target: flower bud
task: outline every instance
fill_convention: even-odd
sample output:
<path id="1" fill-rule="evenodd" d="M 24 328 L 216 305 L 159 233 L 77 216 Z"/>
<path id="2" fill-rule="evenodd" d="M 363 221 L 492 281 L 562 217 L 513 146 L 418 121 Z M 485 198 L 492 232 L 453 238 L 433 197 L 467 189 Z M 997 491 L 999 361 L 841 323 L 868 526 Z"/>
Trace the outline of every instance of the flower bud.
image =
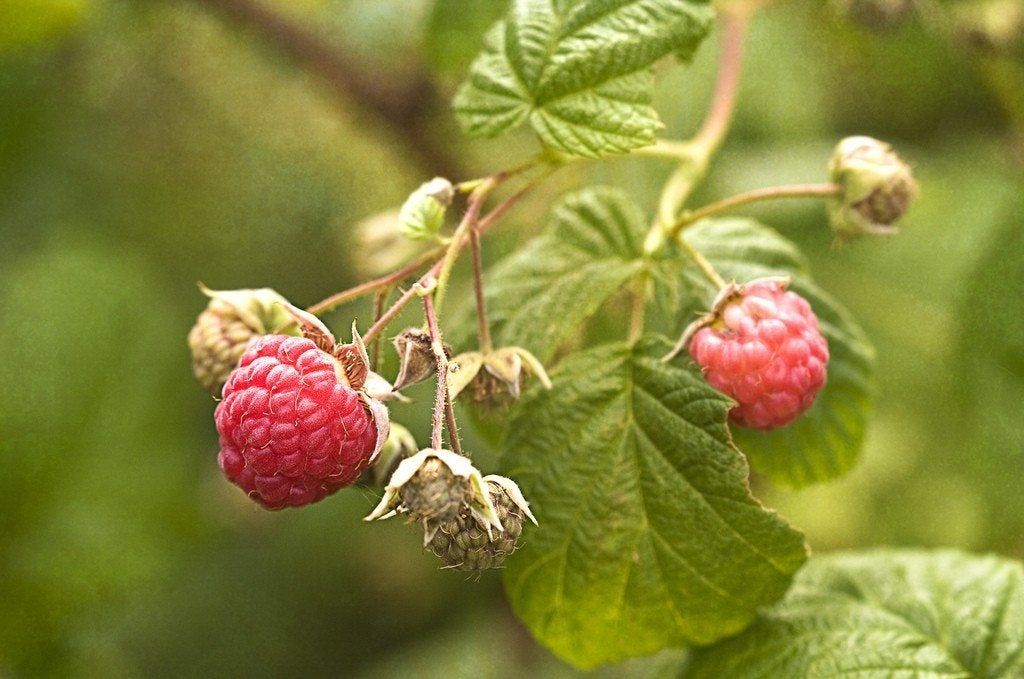
<path id="1" fill-rule="evenodd" d="M 409 196 L 399 211 L 399 227 L 403 234 L 414 240 L 428 240 L 435 237 L 443 224 L 446 210 L 453 200 L 455 191 L 451 181 L 437 177 L 421 186 Z"/>
<path id="2" fill-rule="evenodd" d="M 895 223 L 903 216 L 919 191 L 909 166 L 896 155 L 888 144 L 869 137 L 857 136 L 843 139 L 837 146 L 829 163 L 829 173 L 832 181 L 842 188 L 842 193 L 829 201 L 830 223 L 840 241 L 864 235 L 892 234 L 896 232 Z"/>
<path id="3" fill-rule="evenodd" d="M 214 291 L 201 286 L 201 291 L 210 298 L 206 308 L 198 317 L 187 338 L 192 356 L 193 373 L 201 385 L 214 396 L 219 395 L 226 380 L 253 339 L 276 330 L 291 334 L 298 334 L 294 324 L 285 330 L 280 327 L 288 325 L 291 319 L 285 309 L 287 301 L 272 289 L 249 289 L 222 291 Z"/>

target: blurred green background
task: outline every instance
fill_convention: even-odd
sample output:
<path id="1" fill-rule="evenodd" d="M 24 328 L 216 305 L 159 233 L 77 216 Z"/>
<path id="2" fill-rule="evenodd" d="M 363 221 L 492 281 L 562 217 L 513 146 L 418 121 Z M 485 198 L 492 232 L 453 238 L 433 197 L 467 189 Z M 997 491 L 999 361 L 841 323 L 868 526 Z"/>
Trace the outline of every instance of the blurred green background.
<path id="1" fill-rule="evenodd" d="M 461 180 L 511 165 L 534 151 L 528 136 L 472 144 L 460 135 L 445 104 L 486 28 L 505 4 L 494 0 L 266 0 L 273 15 L 322 35 L 356 77 L 344 86 L 313 73 L 237 13 L 237 0 L 0 0 L 0 621 L 0 676 L 567 676 L 573 673 L 533 643 L 505 605 L 497 573 L 469 582 L 420 551 L 419 535 L 397 522 L 369 525 L 360 520 L 376 499 L 369 489 L 350 489 L 306 510 L 265 513 L 220 477 L 211 400 L 191 379 L 185 335 L 204 303 L 195 282 L 218 288 L 271 286 L 302 306 L 355 283 L 379 262 L 360 248 L 356 224 L 397 204 L 421 181 L 442 172 Z M 845 20 L 818 0 L 779 2 L 754 22 L 736 126 L 698 202 L 769 184 L 822 180 L 829 149 L 841 135 L 866 133 L 892 142 L 916 167 L 923 193 L 901 236 L 833 250 L 822 205 L 792 201 L 748 210 L 805 247 L 820 283 L 853 311 L 877 346 L 877 408 L 861 464 L 841 481 L 794 493 L 753 478 L 755 493 L 802 529 L 815 551 L 882 545 L 952 546 L 1024 558 L 1024 224 L 1020 146 L 1009 98 L 994 95 L 1021 73 L 1015 59 L 969 49 L 917 23 L 876 31 Z M 588 182 L 624 185 L 652 205 L 669 167 L 657 160 L 622 159 L 570 168 L 516 211 L 486 248 L 495 259 L 538 226 L 556 194 Z M 695 130 L 712 86 L 715 47 L 711 39 L 690 68 L 660 67 L 659 107 L 672 137 Z M 416 404 L 396 408 L 394 416 L 424 438 L 429 392 L 420 388 Z M 610 677 L 672 664 L 674 653 L 604 671 Z M 344 335 L 351 317 L 369 319 L 369 307 L 355 305 L 327 319 Z M 494 450 L 470 432 L 477 453 L 490 465 Z"/>

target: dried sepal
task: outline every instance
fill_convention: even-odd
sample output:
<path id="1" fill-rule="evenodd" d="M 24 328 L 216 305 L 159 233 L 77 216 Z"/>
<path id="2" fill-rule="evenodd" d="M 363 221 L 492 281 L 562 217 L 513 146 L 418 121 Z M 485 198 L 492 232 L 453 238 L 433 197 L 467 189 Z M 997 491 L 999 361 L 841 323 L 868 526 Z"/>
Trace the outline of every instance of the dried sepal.
<path id="1" fill-rule="evenodd" d="M 455 479 L 460 479 L 466 486 L 465 507 L 479 515 L 482 522 L 489 528 L 502 529 L 497 513 L 492 503 L 483 477 L 468 458 L 447 450 L 427 448 L 399 463 L 388 483 L 381 501 L 365 519 L 366 521 L 385 519 L 410 510 L 403 501 L 403 491 L 412 480 L 433 460 L 437 460 L 444 465 Z"/>
<path id="2" fill-rule="evenodd" d="M 527 350 L 516 346 L 499 348 L 486 353 L 469 351 L 452 359 L 448 376 L 448 386 L 450 395 L 453 399 L 467 390 L 478 403 L 497 405 L 520 397 L 523 374 L 534 375 L 545 389 L 550 389 L 552 384 L 541 362 Z"/>
<path id="3" fill-rule="evenodd" d="M 535 525 L 539 525 L 535 517 L 529 508 L 529 504 L 517 483 L 508 477 L 492 474 L 484 477 L 484 481 L 498 485 L 506 492 L 514 504 L 520 508 L 525 516 Z"/>
<path id="4" fill-rule="evenodd" d="M 404 330 L 395 337 L 393 343 L 400 359 L 399 373 L 396 377 L 394 387 L 396 391 L 424 380 L 437 373 L 437 359 L 429 333 L 421 328 L 411 327 Z M 450 358 L 452 353 L 449 345 L 444 345 L 444 350 L 446 357 Z"/>

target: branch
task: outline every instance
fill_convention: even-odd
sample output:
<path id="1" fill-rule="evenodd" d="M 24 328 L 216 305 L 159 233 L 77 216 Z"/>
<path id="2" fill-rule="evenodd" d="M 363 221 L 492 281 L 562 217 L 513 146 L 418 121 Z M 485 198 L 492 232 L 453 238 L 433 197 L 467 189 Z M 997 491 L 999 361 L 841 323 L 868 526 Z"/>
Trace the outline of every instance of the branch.
<path id="1" fill-rule="evenodd" d="M 459 163 L 446 144 L 435 141 L 437 135 L 425 134 L 425 128 L 430 112 L 441 109 L 440 96 L 429 77 L 423 72 L 417 73 L 407 85 L 398 85 L 395 80 L 381 77 L 376 73 L 364 71 L 348 56 L 315 31 L 283 15 L 259 0 L 192 0 L 198 4 L 240 25 L 254 30 L 303 69 L 327 82 L 335 93 L 344 94 L 346 102 L 354 102 L 393 130 L 398 137 L 411 141 L 410 147 L 428 172 L 444 176 L 458 176 Z"/>
<path id="2" fill-rule="evenodd" d="M 842 187 L 836 184 L 829 183 L 815 184 L 791 185 L 761 188 L 738 194 L 685 213 L 669 229 L 669 238 L 674 238 L 686 227 L 705 218 L 743 205 L 761 201 L 786 198 L 813 197 L 824 197 L 840 195 L 843 191 Z"/>

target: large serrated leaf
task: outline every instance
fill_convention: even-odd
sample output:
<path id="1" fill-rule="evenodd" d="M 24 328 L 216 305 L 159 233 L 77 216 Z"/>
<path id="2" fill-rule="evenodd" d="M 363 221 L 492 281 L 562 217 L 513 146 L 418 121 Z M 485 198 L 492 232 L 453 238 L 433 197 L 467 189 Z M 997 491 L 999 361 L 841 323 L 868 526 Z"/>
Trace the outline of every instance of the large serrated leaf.
<path id="1" fill-rule="evenodd" d="M 560 656 L 579 667 L 589 667 L 688 643 L 709 643 L 744 629 L 759 607 L 779 599 L 806 556 L 802 536 L 750 496 L 745 459 L 731 443 L 725 421 L 729 401 L 710 388 L 696 369 L 658 361 L 668 348 L 668 340 L 647 338 L 633 348 L 623 344 L 604 345 L 571 356 L 553 373 L 554 386 L 521 405 L 509 427 L 502 465 L 522 486 L 540 523 L 510 561 L 505 580 L 512 605 L 536 637 Z"/>
<path id="2" fill-rule="evenodd" d="M 611 296 L 643 268 L 642 243 L 646 220 L 641 210 L 623 192 L 607 188 L 591 188 L 567 196 L 554 208 L 551 220 L 545 232 L 499 264 L 488 278 L 487 303 L 494 331 L 502 343 L 525 346 L 543 361 L 547 360 L 567 338 Z"/>
<path id="3" fill-rule="evenodd" d="M 753 468 L 783 485 L 799 487 L 835 478 L 849 471 L 857 461 L 863 442 L 871 402 L 873 349 L 863 332 L 845 309 L 811 281 L 806 262 L 796 247 L 772 229 L 748 219 L 705 220 L 685 232 L 687 239 L 705 255 L 725 278 L 743 282 L 763 276 L 793 275 L 793 290 L 808 299 L 820 321 L 822 330 L 829 344 L 828 382 L 812 408 L 790 426 L 767 433 L 737 428 L 733 430 L 736 443 L 750 459 Z M 714 296 L 713 286 L 688 262 L 683 268 L 687 289 L 697 292 L 697 296 L 684 306 L 686 323 Z"/>
<path id="4" fill-rule="evenodd" d="M 467 133 L 478 136 L 495 136 L 515 128 L 528 119 L 546 146 L 568 154 L 595 157 L 622 152 L 652 143 L 661 123 L 651 104 L 653 81 L 650 65 L 672 52 L 687 59 L 705 36 L 713 14 L 709 0 L 513 0 L 505 19 L 488 32 L 483 51 L 471 66 L 470 75 L 455 97 L 454 105 L 459 121 Z"/>
<path id="5" fill-rule="evenodd" d="M 1018 563 L 995 557 L 977 557 L 954 552 L 882 551 L 861 554 L 840 554 L 813 558 L 798 575 L 785 599 L 769 610 L 742 635 L 693 654 L 688 677 L 745 679 L 767 677 L 968 677 L 1007 678 L 1024 676 L 1024 572 Z"/>

